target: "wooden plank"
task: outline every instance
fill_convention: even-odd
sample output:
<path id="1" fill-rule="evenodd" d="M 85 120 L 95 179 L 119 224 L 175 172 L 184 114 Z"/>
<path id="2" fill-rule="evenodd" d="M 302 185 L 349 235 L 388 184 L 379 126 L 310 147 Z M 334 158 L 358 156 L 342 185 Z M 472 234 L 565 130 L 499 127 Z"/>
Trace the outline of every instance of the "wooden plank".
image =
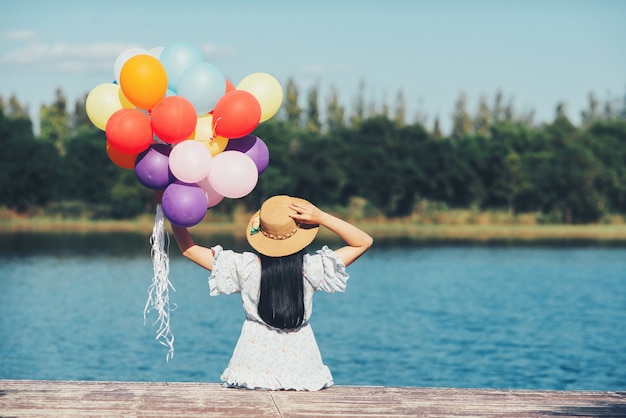
<path id="1" fill-rule="evenodd" d="M 314 393 L 277 392 L 273 395 L 282 417 L 328 416 L 341 417 L 413 417 L 417 416 L 432 417 L 542 417 L 567 416 L 626 417 L 626 394 L 613 392 L 567 391 L 531 391 L 509 390 L 412 388 L 374 387 L 355 387 L 345 386 Z"/>
<path id="2" fill-rule="evenodd" d="M 237 416 L 260 417 L 279 417 L 277 410 L 267 391 L 229 390 L 217 384 L 133 382 L 47 381 L 5 381 L 0 381 L 0 416 L 31 417 L 140 417 L 144 416 L 155 417 L 192 417 L 196 416 L 209 417 Z"/>
<path id="3" fill-rule="evenodd" d="M 184 416 L 221 417 L 225 416 L 264 417 L 429 417 L 508 417 L 626 417 L 626 392 L 566 391 L 534 391 L 512 390 L 375 387 L 339 386 L 316 392 L 274 391 L 260 391 L 229 389 L 213 383 L 96 382 L 78 381 L 34 381 L 0 380 L 0 416 L 31 417 L 61 416 L 66 417 L 114 416 L 119 417 L 171 417 Z"/>

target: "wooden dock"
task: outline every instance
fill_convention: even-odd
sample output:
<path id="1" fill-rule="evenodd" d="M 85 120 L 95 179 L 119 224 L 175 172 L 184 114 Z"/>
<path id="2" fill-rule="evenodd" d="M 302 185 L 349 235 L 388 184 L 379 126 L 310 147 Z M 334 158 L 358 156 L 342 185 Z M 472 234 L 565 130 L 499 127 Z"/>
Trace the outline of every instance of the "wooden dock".
<path id="1" fill-rule="evenodd" d="M 493 390 L 489 389 L 446 389 L 424 388 L 338 386 L 317 392 L 265 391 L 230 389 L 214 383 L 170 383 L 0 380 L 0 417 L 258 417 L 447 417 L 626 417 L 626 392 Z"/>

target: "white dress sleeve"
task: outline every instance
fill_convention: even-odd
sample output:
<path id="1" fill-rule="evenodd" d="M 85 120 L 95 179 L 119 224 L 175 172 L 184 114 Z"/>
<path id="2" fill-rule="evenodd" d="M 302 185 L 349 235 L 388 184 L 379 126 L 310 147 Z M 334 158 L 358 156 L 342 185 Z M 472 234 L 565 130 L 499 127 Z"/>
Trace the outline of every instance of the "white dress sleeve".
<path id="1" fill-rule="evenodd" d="M 231 250 L 225 250 L 218 245 L 211 248 L 214 252 L 213 269 L 209 278 L 210 295 L 214 296 L 222 294 L 227 294 L 240 293 L 246 280 L 250 277 L 251 272 L 256 267 L 254 263 L 257 260 L 255 255 L 250 253 L 238 253 Z"/>
<path id="2" fill-rule="evenodd" d="M 305 256 L 304 269 L 304 276 L 314 289 L 331 293 L 336 291 L 341 292 L 345 292 L 347 282 L 349 275 L 346 271 L 346 266 L 335 252 L 325 245 L 313 255 L 309 255 Z"/>

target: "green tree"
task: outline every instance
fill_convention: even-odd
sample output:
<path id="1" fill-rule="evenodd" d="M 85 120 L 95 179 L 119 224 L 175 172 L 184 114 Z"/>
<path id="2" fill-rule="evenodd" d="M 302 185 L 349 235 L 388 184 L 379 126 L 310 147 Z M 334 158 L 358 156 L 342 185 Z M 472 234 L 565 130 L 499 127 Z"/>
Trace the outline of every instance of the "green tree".
<path id="1" fill-rule="evenodd" d="M 416 163 L 423 175 L 419 176 L 416 190 L 422 198 L 432 201 L 443 202 L 452 207 L 467 207 L 473 203 L 474 197 L 470 191 L 475 188 L 479 181 L 471 171 L 467 161 L 461 157 L 457 141 L 450 138 L 430 139 L 418 143 L 414 156 Z"/>
<path id="2" fill-rule="evenodd" d="M 342 171 L 346 173 L 347 182 L 341 201 L 347 201 L 351 196 L 363 197 L 387 216 L 403 216 L 412 212 L 417 196 L 416 188 L 420 174 L 420 165 L 416 163 L 417 153 L 417 144 L 427 136 L 422 127 L 409 127 L 399 130 L 394 122 L 382 116 L 364 119 L 357 130 L 350 130 L 339 143 L 343 150 L 341 154 Z"/>
<path id="3" fill-rule="evenodd" d="M 491 125 L 491 118 L 492 114 L 488 104 L 485 96 L 481 96 L 479 103 L 478 110 L 473 122 L 474 131 L 477 135 L 485 137 L 490 133 L 489 129 Z"/>
<path id="4" fill-rule="evenodd" d="M 395 112 L 394 120 L 397 125 L 401 127 L 406 124 L 406 102 L 403 91 L 401 89 L 397 95 L 396 99 Z"/>
<path id="5" fill-rule="evenodd" d="M 585 223 L 598 221 L 604 212 L 602 203 L 604 199 L 595 187 L 597 177 L 601 166 L 589 150 L 584 148 L 578 143 L 572 143 L 556 156 L 554 170 L 556 177 L 554 178 L 559 196 L 555 206 L 561 213 L 563 221 L 569 223 Z"/>
<path id="6" fill-rule="evenodd" d="M 285 194 L 298 195 L 295 184 L 298 170 L 295 160 L 302 147 L 302 130 L 292 126 L 289 122 L 273 119 L 259 125 L 254 133 L 265 142 L 269 150 L 270 162 L 267 168 L 259 178 L 257 186 L 245 202 L 250 210 L 258 208 L 265 199 L 276 194 Z"/>
<path id="7" fill-rule="evenodd" d="M 619 213 L 626 213 L 626 121 L 615 119 L 613 120 L 599 120 L 591 125 L 583 132 L 581 141 L 600 163 L 598 175 L 594 184 L 595 190 L 602 195 L 604 200 L 598 202 L 601 208 L 608 212 Z"/>
<path id="8" fill-rule="evenodd" d="M 357 127 L 365 117 L 365 81 L 361 80 L 359 84 L 358 89 L 357 95 L 354 101 L 354 111 L 350 119 L 350 123 L 353 128 Z"/>
<path id="9" fill-rule="evenodd" d="M 71 135 L 74 136 L 78 135 L 86 131 L 92 131 L 98 129 L 92 123 L 89 118 L 87 114 L 86 107 L 86 95 L 84 98 L 76 100 L 73 113 L 70 119 L 70 127 Z"/>
<path id="10" fill-rule="evenodd" d="M 6 115 L 10 118 L 15 119 L 29 119 L 28 111 L 28 107 L 22 106 L 18 99 L 16 95 L 12 95 L 9 100 L 8 111 Z"/>
<path id="11" fill-rule="evenodd" d="M 381 110 L 379 115 L 388 118 L 390 117 L 390 112 L 389 105 L 387 100 L 386 93 L 383 97 Z M 374 116 L 379 116 L 375 112 L 371 114 Z"/>
<path id="12" fill-rule="evenodd" d="M 511 122 L 515 120 L 516 116 L 513 99 L 511 97 L 507 103 L 504 109 L 504 121 Z"/>
<path id="13" fill-rule="evenodd" d="M 453 130 L 452 134 L 453 138 L 458 139 L 467 135 L 471 134 L 471 119 L 468 113 L 467 108 L 467 98 L 464 92 L 461 92 L 455 104 L 455 109 L 453 115 Z"/>
<path id="14" fill-rule="evenodd" d="M 569 120 L 566 113 L 566 107 L 565 103 L 561 102 L 559 102 L 556 107 L 555 110 L 555 120 L 562 120 L 566 119 Z"/>
<path id="15" fill-rule="evenodd" d="M 440 123 L 438 115 L 435 119 L 435 120 L 433 128 L 433 137 L 436 139 L 441 139 L 443 136 L 441 130 Z"/>
<path id="16" fill-rule="evenodd" d="M 307 100 L 308 105 L 307 108 L 306 129 L 311 132 L 315 133 L 320 132 L 321 128 L 320 116 L 319 107 L 319 102 L 318 95 L 319 97 L 318 87 L 314 85 L 310 89 L 308 93 Z"/>
<path id="17" fill-rule="evenodd" d="M 41 138 L 54 144 L 63 156 L 67 149 L 67 143 L 70 138 L 70 126 L 69 115 L 66 108 L 66 99 L 61 89 L 57 89 L 55 95 L 55 100 L 50 106 L 42 105 L 40 108 L 40 136 Z"/>
<path id="18" fill-rule="evenodd" d="M 345 160 L 344 149 L 340 140 L 328 135 L 319 137 L 311 132 L 312 137 L 303 139 L 302 146 L 297 154 L 293 156 L 294 167 L 292 174 L 295 189 L 299 195 L 316 202 L 321 205 L 347 204 L 347 196 L 343 195 L 347 182 L 347 177 L 343 165 Z"/>
<path id="19" fill-rule="evenodd" d="M 518 213 L 519 200 L 528 186 L 523 163 L 523 154 L 531 149 L 530 144 L 533 133 L 528 126 L 520 122 L 500 121 L 491 126 L 491 139 L 487 144 L 488 161 L 491 171 L 485 180 L 488 194 L 486 200 L 487 207 L 498 208 L 507 207 L 511 214 Z"/>
<path id="20" fill-rule="evenodd" d="M 333 133 L 345 128 L 345 124 L 344 120 L 345 116 L 345 112 L 339 101 L 338 90 L 333 86 L 331 89 L 330 97 L 328 102 L 327 111 L 327 124 L 329 132 Z"/>
<path id="21" fill-rule="evenodd" d="M 0 146 L 2 150 L 0 156 L 0 205 L 20 211 L 25 211 L 33 206 L 44 206 L 54 198 L 58 185 L 58 168 L 60 164 L 60 158 L 56 150 L 51 144 L 38 141 L 34 138 L 31 120 L 23 112 L 14 112 L 17 101 L 13 103 L 12 116 L 8 117 L 0 111 Z"/>
<path id="22" fill-rule="evenodd" d="M 543 129 L 535 143 L 535 149 L 526 151 L 524 155 L 524 169 L 530 185 L 525 194 L 527 201 L 534 200 L 536 208 L 546 214 L 558 214 L 558 221 L 566 223 L 595 222 L 604 214 L 597 202 L 604 200 L 595 187 L 600 170 L 600 164 L 589 149 L 585 148 L 576 129 L 567 118 L 563 106 L 558 106 L 555 121 Z"/>
<path id="23" fill-rule="evenodd" d="M 299 91 L 293 79 L 289 77 L 286 87 L 285 102 L 283 107 L 285 110 L 287 120 L 290 125 L 295 127 L 299 127 L 300 125 L 302 111 L 300 107 L 298 102 L 299 98 Z"/>
<path id="24" fill-rule="evenodd" d="M 588 109 L 581 111 L 582 121 L 584 125 L 588 125 L 598 120 L 599 116 L 599 102 L 594 95 L 591 91 L 588 96 Z"/>
<path id="25" fill-rule="evenodd" d="M 502 122 L 505 118 L 504 116 L 505 112 L 504 99 L 502 91 L 498 90 L 494 98 L 494 104 L 492 114 L 492 119 L 494 123 Z"/>
<path id="26" fill-rule="evenodd" d="M 104 203 L 108 214 L 112 217 L 118 219 L 126 219 L 134 217 L 151 209 L 154 196 L 153 192 L 139 184 L 133 170 L 120 169 L 116 167 L 113 173 L 115 181 L 111 185 L 110 189 L 106 195 L 107 199 Z"/>
<path id="27" fill-rule="evenodd" d="M 73 137 L 67 144 L 67 151 L 63 157 L 64 161 L 62 172 L 63 176 L 63 199 L 80 201 L 90 204 L 109 204 L 110 192 L 117 179 L 117 173 L 120 169 L 109 160 L 105 148 L 106 141 L 104 133 L 98 130 L 86 133 Z"/>

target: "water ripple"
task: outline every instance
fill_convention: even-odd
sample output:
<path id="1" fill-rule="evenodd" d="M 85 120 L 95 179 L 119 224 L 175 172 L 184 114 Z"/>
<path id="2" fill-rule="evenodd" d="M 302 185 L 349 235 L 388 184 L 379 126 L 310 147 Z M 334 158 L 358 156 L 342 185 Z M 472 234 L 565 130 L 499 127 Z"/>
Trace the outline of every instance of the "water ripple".
<path id="1" fill-rule="evenodd" d="M 626 390 L 626 258 L 619 248 L 439 247 L 373 249 L 348 269 L 351 276 L 346 294 L 319 294 L 316 298 L 312 322 L 323 356 L 338 384 L 363 385 L 605 390 Z M 177 291 L 169 296 L 178 307 L 172 314 L 172 330 L 175 336 L 175 358 L 165 363 L 166 349 L 156 342 L 152 324 L 143 325 L 143 310 L 152 276 L 149 254 L 141 251 L 134 255 L 104 250 L 84 252 L 60 250 L 29 255 L 0 255 L 0 350 L 4 355 L 0 367 L 0 378 L 165 381 L 217 381 L 235 346 L 243 318 L 238 296 L 209 298 L 206 271 L 173 255 L 170 277 Z"/>

